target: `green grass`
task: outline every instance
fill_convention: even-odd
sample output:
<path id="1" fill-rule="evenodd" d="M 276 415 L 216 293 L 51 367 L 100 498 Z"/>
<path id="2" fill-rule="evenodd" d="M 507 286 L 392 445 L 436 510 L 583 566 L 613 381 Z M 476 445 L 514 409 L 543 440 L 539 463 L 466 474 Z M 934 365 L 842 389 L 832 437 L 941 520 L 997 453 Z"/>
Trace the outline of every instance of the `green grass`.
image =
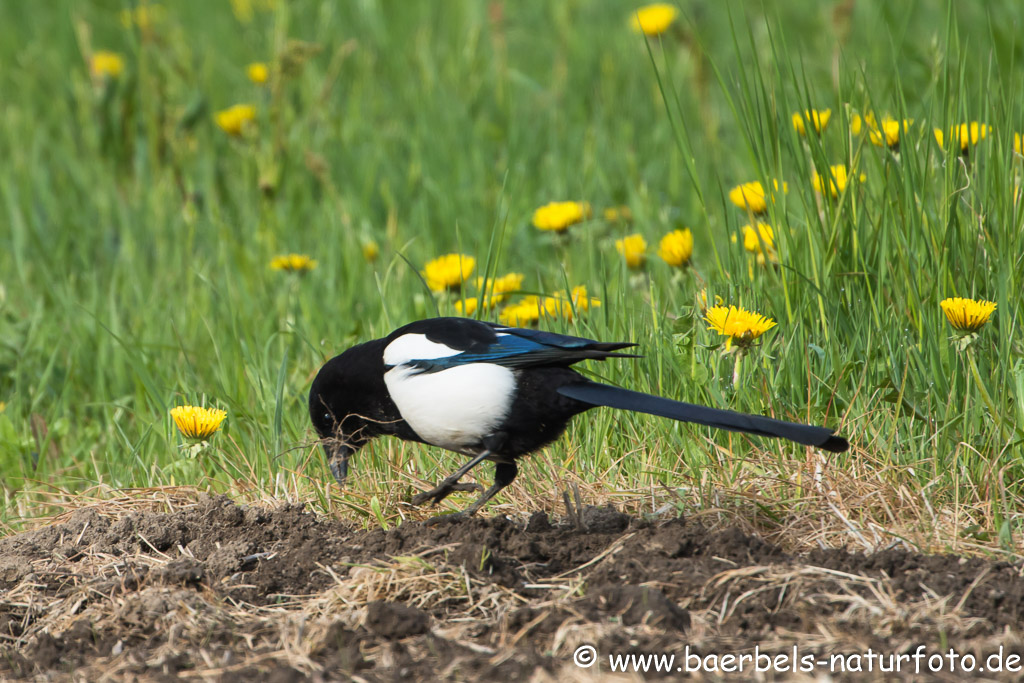
<path id="1" fill-rule="evenodd" d="M 628 7 L 617 2 L 517 3 L 255 3 L 252 22 L 239 22 L 229 4 L 172 3 L 150 33 L 121 25 L 121 3 L 4 3 L 0 12 L 0 220 L 0 464 L 7 525 L 45 510 L 55 499 L 91 489 L 192 485 L 246 497 L 291 496 L 375 522 L 412 490 L 397 470 L 431 481 L 455 467 L 455 455 L 382 441 L 357 458 L 353 491 L 338 491 L 313 444 L 304 402 L 310 381 L 325 358 L 412 320 L 455 309 L 426 292 L 414 268 L 445 252 L 476 255 L 479 271 L 525 273 L 524 290 L 546 293 L 583 283 L 604 305 L 578 320 L 542 322 L 546 328 L 642 344 L 644 359 L 589 367 L 612 382 L 681 399 L 838 427 L 855 445 L 850 453 L 828 458 L 825 477 L 863 495 L 839 517 L 899 534 L 934 523 L 946 548 L 967 535 L 985 545 L 1020 551 L 1024 350 L 1021 339 L 1024 220 L 1014 197 L 1022 160 L 1012 152 L 1013 131 L 1022 131 L 1020 6 L 1018 2 L 858 4 L 849 18 L 818 2 L 688 3 L 673 32 L 648 43 L 628 29 Z M 567 437 L 522 468 L 527 500 L 548 497 L 566 467 L 600 492 L 667 485 L 690 507 L 736 507 L 770 524 L 828 513 L 830 496 L 811 484 L 816 461 L 797 447 L 603 411 L 578 418 Z M 732 364 L 694 305 L 700 289 L 779 321 L 744 362 L 742 382 L 732 387 Z M 780 266 L 758 267 L 731 238 L 750 219 L 726 199 L 734 184 L 777 177 L 790 185 L 766 218 L 775 228 Z M 697 239 L 693 267 L 679 277 L 652 253 L 643 278 L 628 271 L 613 246 L 616 238 L 639 231 L 653 248 L 667 230 L 689 225 Z M 971 349 L 987 400 L 938 305 L 947 295 L 988 298 L 999 307 Z M 184 458 L 168 409 L 186 401 L 226 408 L 227 424 L 198 459 Z M 529 226 L 533 208 L 561 198 L 588 200 L 598 216 L 559 241 Z M 914 119 L 897 156 L 850 133 L 850 116 L 869 111 Z M 993 133 L 965 159 L 938 148 L 931 131 L 971 119 L 989 123 Z M 867 177 L 831 202 L 813 193 L 810 175 L 834 163 L 855 164 Z M 239 101 L 258 105 L 258 133 L 235 140 L 214 126 L 212 113 Z M 83 55 L 99 48 L 124 54 L 127 71 L 108 86 L 92 83 Z M 802 139 L 792 128 L 790 114 L 803 108 L 832 109 L 825 134 Z M 286 252 L 309 253 L 320 265 L 305 277 L 272 272 L 269 259 Z M 276 74 L 268 88 L 247 82 L 245 64 L 267 60 Z M 600 221 L 602 207 L 630 206 L 632 226 Z M 382 245 L 379 261 L 365 263 L 361 246 L 371 239 Z"/>

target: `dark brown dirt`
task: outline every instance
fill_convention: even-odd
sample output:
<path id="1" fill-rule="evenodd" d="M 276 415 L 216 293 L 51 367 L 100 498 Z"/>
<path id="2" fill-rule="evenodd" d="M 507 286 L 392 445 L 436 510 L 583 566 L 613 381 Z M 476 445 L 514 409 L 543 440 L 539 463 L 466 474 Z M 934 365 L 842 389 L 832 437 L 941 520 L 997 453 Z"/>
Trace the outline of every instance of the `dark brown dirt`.
<path id="1" fill-rule="evenodd" d="M 835 654 L 912 653 L 922 644 L 932 653 L 973 654 L 981 665 L 992 652 L 1023 655 L 1024 582 L 1021 565 L 892 550 L 869 555 L 827 549 L 795 557 L 768 543 L 735 530 L 714 531 L 679 519 L 652 521 L 629 517 L 607 508 L 584 510 L 579 528 L 536 514 L 526 522 L 480 517 L 435 524 L 407 523 L 394 529 L 366 531 L 289 506 L 273 510 L 243 508 L 220 496 L 169 513 L 133 512 L 116 519 L 92 509 L 79 510 L 66 522 L 0 540 L 0 679 L 95 680 L 102 676 L 140 680 L 346 680 L 442 679 L 559 680 L 597 677 L 611 673 L 608 654 L 673 653 L 681 666 L 686 646 L 695 654 L 790 653 L 794 647 L 821 660 Z M 596 647 L 598 662 L 586 670 L 575 666 L 572 653 L 584 643 Z M 873 676 L 839 672 L 838 679 L 893 678 L 876 672 Z M 947 666 L 939 679 L 970 677 Z M 815 669 L 808 678 L 830 671 Z"/>

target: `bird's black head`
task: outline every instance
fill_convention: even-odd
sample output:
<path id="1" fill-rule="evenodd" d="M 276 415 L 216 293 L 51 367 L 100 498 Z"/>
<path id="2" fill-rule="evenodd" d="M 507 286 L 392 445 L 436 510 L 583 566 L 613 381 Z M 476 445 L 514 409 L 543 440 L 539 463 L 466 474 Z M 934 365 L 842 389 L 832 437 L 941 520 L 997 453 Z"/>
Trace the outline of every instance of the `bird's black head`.
<path id="1" fill-rule="evenodd" d="M 383 379 L 382 339 L 355 346 L 328 361 L 320 370 L 312 384 L 309 399 L 309 409 L 312 423 L 320 438 L 333 474 L 340 484 L 347 475 L 349 457 L 367 442 L 380 434 L 396 434 L 400 424 L 405 424 L 391 399 Z"/>

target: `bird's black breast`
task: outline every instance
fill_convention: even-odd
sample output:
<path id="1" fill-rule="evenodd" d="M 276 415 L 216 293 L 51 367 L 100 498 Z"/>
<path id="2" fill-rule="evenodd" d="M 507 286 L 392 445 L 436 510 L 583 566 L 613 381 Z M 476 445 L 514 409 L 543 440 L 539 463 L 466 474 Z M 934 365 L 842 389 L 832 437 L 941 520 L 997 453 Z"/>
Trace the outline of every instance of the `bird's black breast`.
<path id="1" fill-rule="evenodd" d="M 570 418 L 594 406 L 561 395 L 556 391 L 560 386 L 586 381 L 580 374 L 570 368 L 548 367 L 517 370 L 517 388 L 513 403 L 506 418 L 488 445 L 496 454 L 513 459 L 540 449 L 558 438 L 565 431 Z"/>

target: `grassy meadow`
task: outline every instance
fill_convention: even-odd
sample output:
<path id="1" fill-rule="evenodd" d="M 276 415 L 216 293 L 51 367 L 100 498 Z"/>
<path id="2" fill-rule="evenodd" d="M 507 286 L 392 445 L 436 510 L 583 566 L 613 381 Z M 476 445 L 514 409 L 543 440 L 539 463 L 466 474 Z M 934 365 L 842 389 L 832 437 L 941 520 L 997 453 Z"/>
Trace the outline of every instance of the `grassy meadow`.
<path id="1" fill-rule="evenodd" d="M 522 273 L 521 289 L 504 303 L 584 286 L 601 305 L 536 321 L 543 329 L 640 344 L 643 359 L 588 365 L 585 370 L 621 386 L 714 406 L 827 425 L 850 439 L 852 450 L 841 455 L 602 409 L 577 418 L 564 439 L 524 462 L 518 482 L 486 509 L 487 515 L 561 509 L 561 491 L 576 483 L 585 501 L 742 524 L 796 547 L 906 544 L 924 550 L 1024 554 L 1024 406 L 1022 157 L 1013 133 L 1024 131 L 1023 9 L 1019 3 L 685 2 L 668 30 L 647 38 L 629 25 L 635 5 L 615 0 L 548 2 L 296 2 L 245 0 L 138 5 L 98 1 L 0 5 L 0 437 L 1 521 L 10 528 L 88 500 L 159 495 L 176 486 L 227 493 L 240 502 L 291 500 L 371 526 L 429 514 L 400 503 L 458 467 L 460 455 L 382 438 L 356 456 L 347 490 L 337 488 L 314 441 L 305 404 L 310 381 L 326 358 L 420 317 L 456 314 L 457 293 L 431 293 L 420 274 L 428 260 L 454 252 L 476 258 L 464 294 L 476 297 L 475 277 Z M 758 312 L 778 323 L 739 356 L 702 318 L 716 301 Z M 186 403 L 226 410 L 224 426 L 200 448 L 180 435 L 168 411 Z M 974 337 L 956 336 L 939 303 L 948 296 L 990 300 L 997 310 Z M 590 203 L 591 216 L 559 234 L 532 226 L 537 207 L 566 200 Z M 743 182 L 786 182 L 759 218 L 730 202 L 729 191 Z M 689 227 L 695 244 L 687 267 L 672 267 L 656 253 L 665 233 Z M 638 232 L 648 243 L 643 266 L 630 268 L 615 242 Z M 909 120 L 894 147 L 869 124 L 871 114 Z M 823 131 L 796 131 L 791 116 L 807 109 L 831 112 Z M 833 164 L 852 169 L 836 196 L 811 180 Z M 295 252 L 316 261 L 306 272 L 271 269 L 271 259 Z M 950 129 L 970 121 L 991 127 L 961 150 Z M 236 126 L 217 113 L 237 104 L 251 105 L 252 119 Z M 772 226 L 771 237 L 744 234 L 754 218 Z M 455 494 L 441 509 L 458 509 L 469 497 Z M 496 321 L 504 305 L 474 315 Z"/>

